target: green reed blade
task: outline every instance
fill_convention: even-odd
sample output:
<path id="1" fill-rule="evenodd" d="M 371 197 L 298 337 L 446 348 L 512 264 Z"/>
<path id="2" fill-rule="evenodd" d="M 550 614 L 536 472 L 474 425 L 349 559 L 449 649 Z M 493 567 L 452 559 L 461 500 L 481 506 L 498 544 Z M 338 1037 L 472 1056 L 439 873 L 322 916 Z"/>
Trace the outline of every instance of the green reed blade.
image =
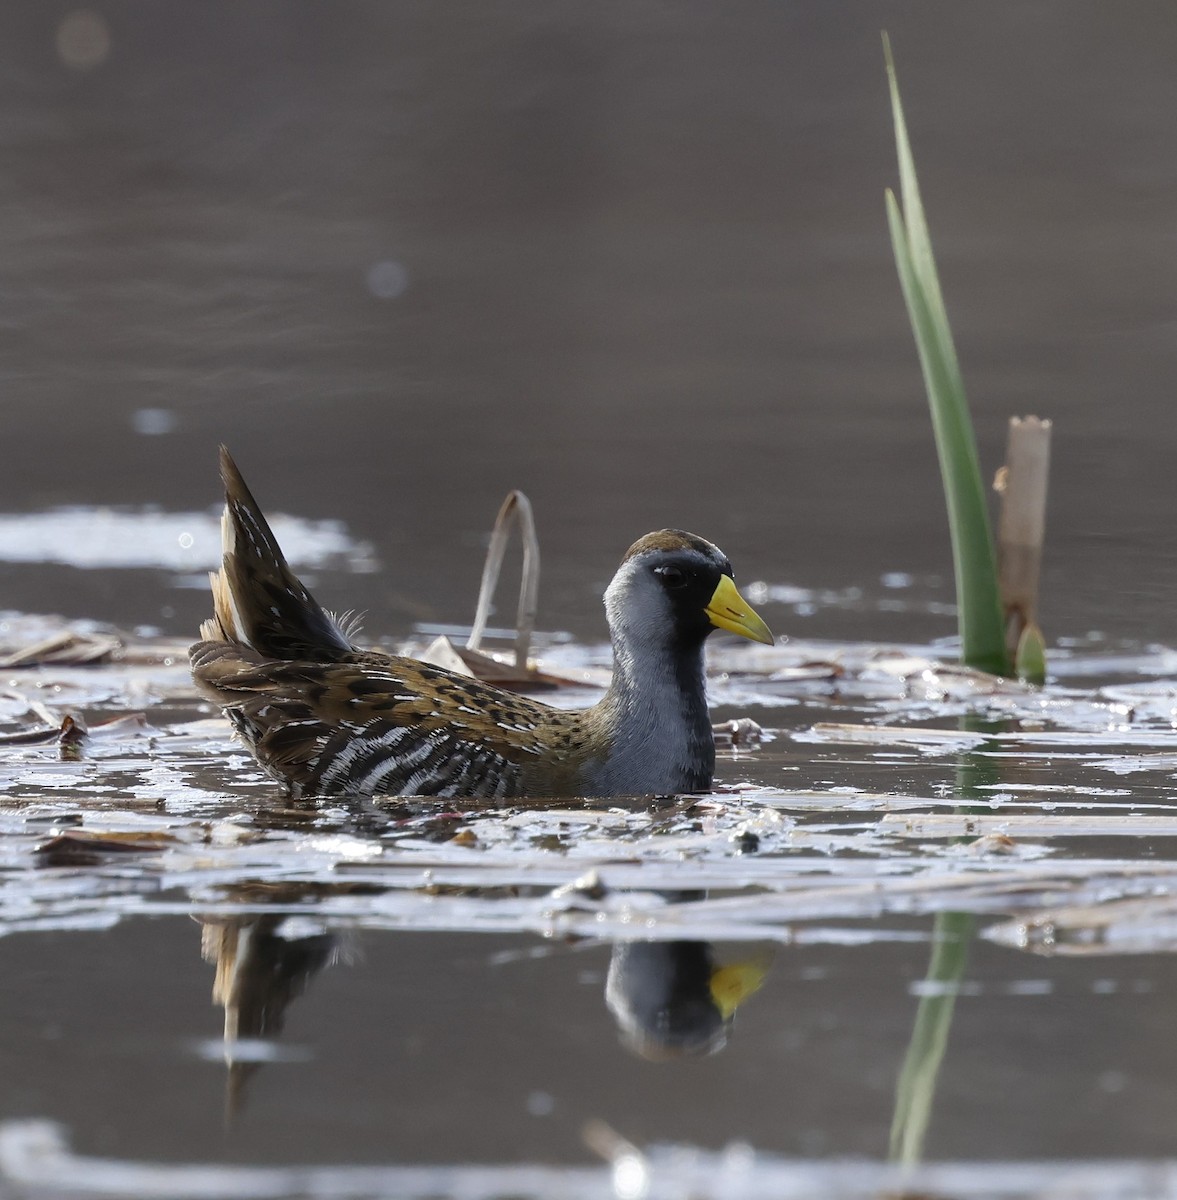
<path id="1" fill-rule="evenodd" d="M 1019 638 L 1015 658 L 1015 666 L 1017 677 L 1025 682 L 1040 686 L 1044 684 L 1046 673 L 1046 650 L 1043 636 L 1037 624 L 1031 624 L 1026 626 Z"/>
<path id="2" fill-rule="evenodd" d="M 884 33 L 884 47 L 891 94 L 899 168 L 902 206 L 889 189 L 886 194 L 888 221 L 900 281 L 918 351 L 930 408 L 948 513 L 954 563 L 962 660 L 968 665 L 1002 675 L 1013 674 L 1004 638 L 995 554 L 977 450 L 956 351 L 942 297 L 888 41 Z"/>

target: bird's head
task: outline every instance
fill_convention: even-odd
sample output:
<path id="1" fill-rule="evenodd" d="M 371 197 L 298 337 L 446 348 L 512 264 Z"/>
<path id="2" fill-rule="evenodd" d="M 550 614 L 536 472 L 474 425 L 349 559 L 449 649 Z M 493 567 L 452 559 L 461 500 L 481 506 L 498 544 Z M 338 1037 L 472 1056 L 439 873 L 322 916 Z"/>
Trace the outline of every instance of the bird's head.
<path id="1" fill-rule="evenodd" d="M 692 533 L 667 529 L 645 535 L 630 547 L 604 596 L 611 629 L 635 649 L 646 644 L 687 650 L 697 648 L 717 628 L 765 644 L 773 644 L 773 634 L 737 590 L 730 561 L 715 545 Z"/>

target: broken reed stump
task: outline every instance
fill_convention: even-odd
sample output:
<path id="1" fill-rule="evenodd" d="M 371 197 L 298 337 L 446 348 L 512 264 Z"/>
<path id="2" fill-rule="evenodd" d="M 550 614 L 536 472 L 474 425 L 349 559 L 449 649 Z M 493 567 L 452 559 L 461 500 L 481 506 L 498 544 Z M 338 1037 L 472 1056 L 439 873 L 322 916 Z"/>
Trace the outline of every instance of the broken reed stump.
<path id="1" fill-rule="evenodd" d="M 997 474 L 994 486 L 1002 498 L 998 540 L 999 585 L 1007 649 L 1020 677 L 1041 683 L 1044 672 L 1043 639 L 1037 623 L 1038 594 L 1048 486 L 1052 422 L 1031 416 L 1010 419 L 1006 463 Z"/>

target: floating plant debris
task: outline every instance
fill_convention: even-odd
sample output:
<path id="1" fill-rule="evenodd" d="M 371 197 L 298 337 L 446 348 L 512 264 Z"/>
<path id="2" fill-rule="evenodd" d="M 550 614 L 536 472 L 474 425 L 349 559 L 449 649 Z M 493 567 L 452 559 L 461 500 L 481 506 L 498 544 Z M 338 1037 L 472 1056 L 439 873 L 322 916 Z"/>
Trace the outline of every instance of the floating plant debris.
<path id="1" fill-rule="evenodd" d="M 955 685 L 975 678 L 913 649 L 838 648 L 838 676 L 810 676 L 814 646 L 718 650 L 712 700 L 740 713 L 749 696 L 770 695 L 756 713 L 766 730 L 742 714 L 721 727 L 719 783 L 711 796 L 622 803 L 520 804 L 497 810 L 462 801 L 346 800 L 291 808 L 234 742 L 225 721 L 203 718 L 183 662 L 155 662 L 133 638 L 124 647 L 130 661 L 90 667 L 42 666 L 12 675 L 0 717 L 1 931 L 148 912 L 314 911 L 332 925 L 531 931 L 581 937 L 617 936 L 640 925 L 643 937 L 797 938 L 800 925 L 874 921 L 877 937 L 891 936 L 897 918 L 953 908 L 1031 925 L 1047 911 L 1085 911 L 1177 887 L 1177 863 L 1132 854 L 1134 839 L 1177 841 L 1177 819 L 1172 814 L 1177 737 L 1168 718 L 1170 696 L 1149 682 L 1128 722 L 1123 705 L 1134 683 L 1121 681 L 1111 694 L 1052 685 L 1040 690 L 983 676 L 978 687 Z M 886 679 L 951 679 L 951 709 L 985 717 L 985 728 L 964 730 L 931 723 L 926 695 L 876 687 L 881 665 Z M 996 773 L 963 809 L 944 772 L 958 762 L 987 763 Z M 608 892 L 598 904 L 561 892 L 592 868 Z M 598 653 L 560 647 L 560 669 L 583 667 Z M 1133 790 L 1107 786 L 1123 762 L 1132 764 Z M 583 688 L 553 691 L 554 703 L 583 702 Z M 911 787 L 912 770 L 926 774 L 925 788 Z M 856 718 L 830 722 L 831 706 Z"/>

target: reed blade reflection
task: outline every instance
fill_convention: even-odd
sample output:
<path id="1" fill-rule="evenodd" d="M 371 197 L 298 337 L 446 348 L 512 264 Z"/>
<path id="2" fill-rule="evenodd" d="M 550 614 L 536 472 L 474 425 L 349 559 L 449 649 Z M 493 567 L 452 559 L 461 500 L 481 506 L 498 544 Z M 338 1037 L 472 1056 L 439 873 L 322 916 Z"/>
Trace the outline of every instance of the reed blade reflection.
<path id="1" fill-rule="evenodd" d="M 898 1079 L 889 1146 L 889 1159 L 909 1167 L 921 1161 L 935 1102 L 936 1086 L 948 1045 L 958 991 L 965 972 L 969 946 L 977 928 L 974 914 L 952 911 L 937 913 L 933 923 L 933 950 L 917 1010 L 911 1040 Z M 958 761 L 954 791 L 957 800 L 975 803 L 988 799 L 988 790 L 1000 779 L 999 760 L 983 753 L 984 743 L 975 750 L 963 753 Z M 968 717 L 958 722 L 962 734 L 1000 733 L 1004 725 Z M 954 809 L 955 814 L 977 811 L 967 804 Z M 973 839 L 952 839 L 961 845 Z"/>

